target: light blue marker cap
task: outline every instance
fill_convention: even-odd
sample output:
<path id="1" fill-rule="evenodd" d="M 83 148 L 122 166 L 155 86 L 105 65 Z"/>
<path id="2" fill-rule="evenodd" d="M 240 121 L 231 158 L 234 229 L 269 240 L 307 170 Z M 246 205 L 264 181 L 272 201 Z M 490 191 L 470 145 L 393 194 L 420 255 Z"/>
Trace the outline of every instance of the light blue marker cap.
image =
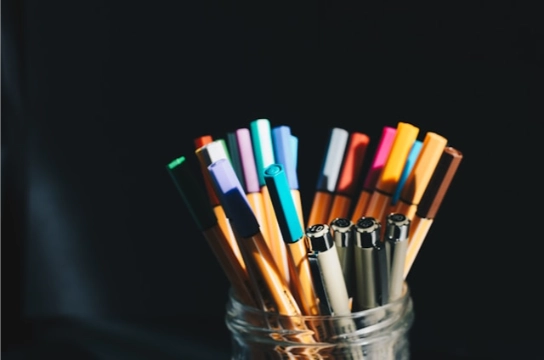
<path id="1" fill-rule="evenodd" d="M 318 179 L 316 190 L 321 191 L 326 191 L 333 193 L 335 190 L 341 167 L 343 163 L 343 159 L 349 136 L 349 132 L 344 129 L 338 128 L 333 128 L 330 133 L 329 141 L 327 146 L 326 155 L 324 159 Z"/>
<path id="2" fill-rule="evenodd" d="M 291 137 L 291 147 L 293 158 L 293 162 L 296 174 L 298 167 L 298 148 L 299 142 L 298 137 L 297 137 L 293 135 Z"/>
<path id="3" fill-rule="evenodd" d="M 418 157 L 423 144 L 421 141 L 417 140 L 414 143 L 406 160 L 404 168 L 392 198 L 391 204 L 394 205 L 398 202 L 403 188 L 414 165 Z"/>
<path id="4" fill-rule="evenodd" d="M 282 165 L 287 178 L 290 189 L 298 190 L 299 186 L 296 171 L 295 163 L 293 162 L 294 156 L 293 156 L 291 131 L 289 126 L 280 126 L 272 128 L 272 136 L 275 159 L 276 163 Z"/>
<path id="5" fill-rule="evenodd" d="M 280 230 L 283 238 L 285 242 L 290 243 L 296 242 L 302 238 L 304 234 L 290 190 L 285 171 L 281 164 L 273 164 L 266 168 L 264 175 L 265 181 L 268 188 L 273 205 Z"/>
<path id="6" fill-rule="evenodd" d="M 250 129 L 255 157 L 258 178 L 260 186 L 265 186 L 264 175 L 263 177 L 264 171 L 267 167 L 275 162 L 273 150 L 270 121 L 267 119 L 258 119 L 250 122 Z"/>
<path id="7" fill-rule="evenodd" d="M 260 230 L 259 224 L 250 206 L 241 184 L 230 162 L 226 159 L 221 159 L 207 166 L 216 189 L 217 195 L 234 230 L 242 237 L 246 238 L 256 235 Z"/>

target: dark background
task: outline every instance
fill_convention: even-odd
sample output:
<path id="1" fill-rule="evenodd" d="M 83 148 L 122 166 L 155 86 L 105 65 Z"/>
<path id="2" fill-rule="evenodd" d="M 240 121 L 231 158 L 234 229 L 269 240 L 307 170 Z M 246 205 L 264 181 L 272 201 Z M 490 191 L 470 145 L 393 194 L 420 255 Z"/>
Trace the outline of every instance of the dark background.
<path id="1" fill-rule="evenodd" d="M 466 156 L 408 279 L 417 315 L 411 334 L 413 359 L 481 359 L 540 358 L 541 241 L 539 195 L 540 187 L 543 60 L 543 26 L 534 2 L 461 1 L 449 2 L 294 2 L 288 4 L 242 1 L 222 2 L 3 0 L 2 13 L 2 356 L 7 359 L 227 359 L 231 344 L 223 319 L 228 285 L 204 239 L 196 229 L 164 167 L 172 159 L 184 154 L 193 160 L 193 138 L 208 134 L 219 137 L 258 118 L 268 118 L 273 125 L 289 125 L 300 140 L 299 175 L 304 207 L 309 210 L 329 128 L 333 126 L 364 132 L 376 140 L 383 126 L 405 121 L 427 130 L 442 134 Z"/>

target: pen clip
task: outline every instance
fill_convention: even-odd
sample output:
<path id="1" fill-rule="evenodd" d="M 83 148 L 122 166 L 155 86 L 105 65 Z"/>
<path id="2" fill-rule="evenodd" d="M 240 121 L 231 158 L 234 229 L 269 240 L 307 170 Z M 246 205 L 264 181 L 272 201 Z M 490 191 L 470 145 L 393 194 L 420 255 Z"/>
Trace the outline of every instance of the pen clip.
<path id="1" fill-rule="evenodd" d="M 332 315 L 332 310 L 325 286 L 321 268 L 319 264 L 318 257 L 319 252 L 309 252 L 308 256 L 311 272 L 314 288 L 315 293 L 319 300 L 319 307 L 321 315 Z"/>

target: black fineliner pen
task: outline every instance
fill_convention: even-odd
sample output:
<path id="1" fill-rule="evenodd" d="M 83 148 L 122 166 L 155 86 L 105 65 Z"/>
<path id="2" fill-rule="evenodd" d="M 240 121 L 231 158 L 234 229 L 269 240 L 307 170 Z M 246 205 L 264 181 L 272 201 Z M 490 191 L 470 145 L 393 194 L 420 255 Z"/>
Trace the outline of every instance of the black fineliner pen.
<path id="1" fill-rule="evenodd" d="M 387 265 L 389 273 L 389 301 L 393 301 L 401 297 L 404 280 L 404 267 L 407 251 L 410 226 L 410 221 L 405 215 L 398 213 L 393 213 L 387 216 L 387 221 L 385 233 L 385 243 L 387 251 Z"/>
<path id="2" fill-rule="evenodd" d="M 331 221 L 330 226 L 341 266 L 348 293 L 348 296 L 353 296 L 353 275 L 352 277 L 353 269 L 353 235 L 352 228 L 353 224 L 350 219 L 342 218 L 336 218 Z"/>
<path id="3" fill-rule="evenodd" d="M 377 220 L 371 217 L 363 217 L 358 220 L 353 229 L 355 240 L 354 244 L 356 288 L 355 304 L 358 311 L 369 309 L 386 304 L 389 298 L 389 279 L 386 250 L 384 244 L 380 241 L 381 225 Z"/>

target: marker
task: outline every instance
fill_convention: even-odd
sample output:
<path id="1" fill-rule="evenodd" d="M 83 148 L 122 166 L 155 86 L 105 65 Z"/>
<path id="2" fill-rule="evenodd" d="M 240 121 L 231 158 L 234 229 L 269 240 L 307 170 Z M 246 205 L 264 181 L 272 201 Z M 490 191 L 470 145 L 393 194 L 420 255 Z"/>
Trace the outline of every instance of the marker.
<path id="1" fill-rule="evenodd" d="M 236 136 L 241 163 L 243 177 L 244 181 L 246 196 L 257 219 L 264 237 L 269 247 L 271 247 L 269 239 L 269 226 L 264 203 L 263 195 L 260 188 L 251 138 L 249 129 L 245 128 L 236 129 Z"/>
<path id="2" fill-rule="evenodd" d="M 218 220 L 211 207 L 207 202 L 205 192 L 189 168 L 185 157 L 182 156 L 174 160 L 167 165 L 167 169 L 174 183 L 198 228 L 203 234 L 229 281 L 238 300 L 244 304 L 250 306 L 258 306 L 250 284 L 248 275 L 244 267 L 241 266 L 223 231 L 219 225 Z"/>
<path id="3" fill-rule="evenodd" d="M 269 234 L 268 239 L 271 250 L 279 266 L 281 273 L 285 278 L 288 284 L 290 280 L 290 272 L 288 262 L 287 250 L 281 236 L 280 230 L 278 226 L 276 217 L 268 189 L 265 183 L 264 176 L 264 170 L 269 166 L 275 163 L 272 141 L 270 122 L 268 119 L 258 119 L 250 122 L 250 131 L 252 139 L 253 147 L 256 163 L 257 174 L 258 176 L 266 212 Z"/>
<path id="4" fill-rule="evenodd" d="M 371 195 L 368 206 L 365 212 L 365 216 L 374 218 L 381 223 L 386 223 L 385 216 L 390 208 L 391 198 L 399 181 L 404 165 L 412 146 L 418 135 L 419 129 L 411 124 L 400 122 L 399 121 L 395 138 L 386 162 L 376 184 L 375 190 Z"/>
<path id="5" fill-rule="evenodd" d="M 338 180 L 328 220 L 331 221 L 336 218 L 343 218 L 348 217 L 351 209 L 351 205 L 358 183 L 364 158 L 367 150 L 370 139 L 367 135 L 359 132 L 353 132 L 350 136 L 349 144 L 347 148 L 342 167 L 342 171 Z"/>
<path id="6" fill-rule="evenodd" d="M 293 198 L 301 227 L 304 228 L 302 205 L 296 168 L 296 161 L 295 159 L 297 151 L 292 148 L 292 137 L 290 128 L 287 126 L 277 126 L 272 129 L 272 136 L 275 159 L 276 163 L 282 165 L 284 169 L 288 182 L 291 194 Z"/>
<path id="7" fill-rule="evenodd" d="M 433 132 L 428 132 L 425 136 L 420 154 L 417 159 L 412 170 L 409 175 L 405 185 L 402 190 L 400 200 L 393 212 L 402 213 L 409 219 L 413 219 L 418 205 L 432 175 L 447 143 L 447 139 Z"/>
<path id="8" fill-rule="evenodd" d="M 210 135 L 204 135 L 194 139 L 195 150 L 213 141 L 213 137 Z"/>
<path id="9" fill-rule="evenodd" d="M 353 261 L 354 257 L 353 248 L 353 241 L 352 230 L 353 224 L 348 218 L 335 218 L 330 222 L 330 227 L 337 252 L 342 269 L 342 271 L 348 294 L 351 298 L 353 291 Z"/>
<path id="10" fill-rule="evenodd" d="M 304 232 L 299 220 L 295 205 L 290 191 L 288 182 L 284 167 L 280 164 L 272 164 L 265 170 L 264 175 L 265 181 L 268 187 L 280 229 L 288 251 L 292 265 L 293 273 L 291 277 L 292 283 L 292 290 L 296 297 L 300 299 L 300 304 L 304 315 L 319 315 L 319 310 L 312 284 L 312 277 L 307 256 L 308 250 L 304 240 Z"/>
<path id="11" fill-rule="evenodd" d="M 423 142 L 416 140 L 414 143 L 406 160 L 401 177 L 400 178 L 391 202 L 393 210 L 394 211 L 390 211 L 395 213 L 394 208 L 397 204 L 401 194 L 401 192 L 406 183 L 406 181 L 410 173 L 411 172 L 418 157 L 423 144 Z"/>
<path id="12" fill-rule="evenodd" d="M 371 196 L 374 191 L 377 182 L 382 169 L 386 162 L 397 131 L 394 127 L 384 127 L 373 158 L 371 166 L 365 178 L 364 184 L 355 207 L 352 213 L 352 222 L 357 223 L 358 219 L 366 214 L 366 209 Z"/>
<path id="13" fill-rule="evenodd" d="M 202 146 L 194 151 L 200 164 L 204 180 L 213 210 L 218 220 L 219 225 L 225 234 L 229 243 L 237 257 L 241 265 L 245 268 L 243 260 L 230 224 L 227 218 L 222 205 L 221 205 L 214 188 L 208 171 L 207 166 L 218 159 L 223 158 L 228 158 L 227 154 L 223 145 L 220 141 L 216 140 Z"/>
<path id="14" fill-rule="evenodd" d="M 341 167 L 349 135 L 348 131 L 340 128 L 333 128 L 330 133 L 328 145 L 319 175 L 315 193 L 307 225 L 311 226 L 316 224 L 329 223 L 329 214 L 331 209 L 333 197 Z"/>
<path id="15" fill-rule="evenodd" d="M 328 297 L 328 301 L 332 310 L 332 315 L 340 317 L 334 323 L 336 333 L 345 336 L 350 336 L 357 330 L 355 322 L 349 316 L 351 312 L 349 299 L 340 263 L 333 238 L 331 237 L 329 225 L 324 224 L 316 224 L 311 226 L 307 229 L 306 234 L 310 244 L 310 250 L 311 256 L 316 258 Z M 363 353 L 361 347 L 354 347 L 351 353 L 349 359 L 364 359 Z"/>
<path id="16" fill-rule="evenodd" d="M 385 245 L 380 241 L 381 228 L 381 224 L 373 218 L 365 217 L 361 217 L 354 226 L 355 245 L 354 249 L 355 255 L 355 263 L 356 295 L 355 300 L 356 310 L 360 311 L 387 304 L 389 297 L 389 276 L 387 266 L 387 259 Z"/>
<path id="17" fill-rule="evenodd" d="M 281 273 L 274 258 L 263 237 L 257 221 L 249 204 L 239 181 L 229 161 L 225 159 L 220 159 L 208 167 L 219 197 L 233 226 L 234 231 L 237 237 L 248 268 L 248 273 L 252 282 L 260 294 L 266 311 L 276 312 L 289 316 L 280 318 L 282 325 L 289 329 L 298 330 L 309 330 L 300 316 L 301 311 L 287 283 Z M 294 336 L 298 341 L 310 343 L 315 341 L 311 334 L 311 330 Z"/>
<path id="18" fill-rule="evenodd" d="M 404 278 L 406 278 L 434 220 L 437 212 L 440 207 L 463 158 L 463 154 L 458 150 L 452 147 L 446 147 L 443 152 L 430 180 L 423 196 L 419 204 L 413 221 L 411 227 L 410 236 L 404 270 Z"/>
<path id="19" fill-rule="evenodd" d="M 404 214 L 394 213 L 387 216 L 387 222 L 385 232 L 385 247 L 387 251 L 387 266 L 389 274 L 389 301 L 391 302 L 396 300 L 402 296 L 403 285 L 404 281 L 404 268 L 407 251 L 410 225 L 410 221 Z"/>

